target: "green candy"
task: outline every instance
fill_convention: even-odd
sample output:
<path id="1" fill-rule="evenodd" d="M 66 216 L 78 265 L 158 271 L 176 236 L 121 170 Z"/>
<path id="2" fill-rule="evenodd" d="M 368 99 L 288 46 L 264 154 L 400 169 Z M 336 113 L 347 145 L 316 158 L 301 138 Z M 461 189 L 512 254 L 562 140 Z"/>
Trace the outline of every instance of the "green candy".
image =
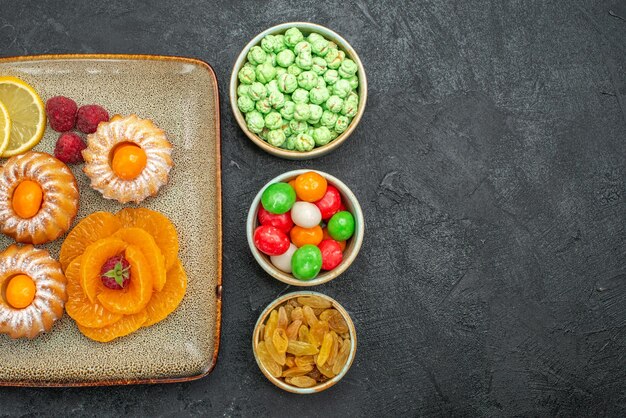
<path id="1" fill-rule="evenodd" d="M 250 66 L 245 66 L 238 72 L 238 77 L 241 83 L 249 85 L 255 82 L 256 81 L 256 77 L 254 67 Z"/>
<path id="2" fill-rule="evenodd" d="M 262 39 L 261 43 L 261 47 L 266 53 L 270 53 L 275 51 L 276 45 L 276 40 L 275 36 L 271 35 L 267 35 Z"/>
<path id="3" fill-rule="evenodd" d="M 275 90 L 270 93 L 269 98 L 269 102 L 272 108 L 277 109 L 281 109 L 285 104 L 285 95 L 279 91 Z"/>
<path id="4" fill-rule="evenodd" d="M 298 86 L 306 90 L 310 90 L 317 85 L 317 75 L 312 71 L 303 71 L 297 78 L 298 82 Z"/>
<path id="5" fill-rule="evenodd" d="M 359 85 L 359 81 L 358 76 L 354 75 L 346 80 L 349 82 L 352 89 L 356 89 Z"/>
<path id="6" fill-rule="evenodd" d="M 273 130 L 279 129 L 282 125 L 283 121 L 281 116 L 279 112 L 275 111 L 271 111 L 265 116 L 264 121 L 265 125 L 268 129 Z M 258 101 L 257 104 L 259 103 Z"/>
<path id="7" fill-rule="evenodd" d="M 241 83 L 237 88 L 237 95 L 240 96 L 248 96 L 249 85 Z"/>
<path id="8" fill-rule="evenodd" d="M 239 110 L 244 113 L 250 112 L 255 109 L 255 104 L 253 100 L 246 96 L 242 96 L 238 98 L 237 103 Z"/>
<path id="9" fill-rule="evenodd" d="M 287 71 L 289 74 L 293 74 L 294 76 L 298 76 L 303 70 L 295 64 L 291 64 L 287 69 Z"/>
<path id="10" fill-rule="evenodd" d="M 287 72 L 285 68 L 279 66 L 277 67 L 276 68 L 276 77 L 280 76 L 280 75 L 285 73 Z"/>
<path id="11" fill-rule="evenodd" d="M 253 101 L 257 101 L 263 99 L 267 96 L 267 91 L 264 85 L 259 82 L 255 82 L 250 85 L 250 87 L 248 90 L 248 95 Z"/>
<path id="12" fill-rule="evenodd" d="M 329 90 L 325 87 L 319 87 L 319 86 L 310 90 L 309 95 L 309 99 L 311 103 L 315 104 L 320 105 L 324 103 L 329 99 L 330 95 Z"/>
<path id="13" fill-rule="evenodd" d="M 264 209 L 273 214 L 282 214 L 288 212 L 292 207 L 296 200 L 296 193 L 292 186 L 287 183 L 281 182 L 270 184 L 263 192 L 261 198 L 261 203 Z"/>
<path id="14" fill-rule="evenodd" d="M 288 122 L 286 122 L 282 125 L 281 129 L 284 133 L 286 138 L 287 138 L 293 134 Z"/>
<path id="15" fill-rule="evenodd" d="M 320 39 L 324 39 L 322 35 L 321 35 L 317 33 L 313 32 L 309 34 L 307 38 L 310 43 L 312 43 Z"/>
<path id="16" fill-rule="evenodd" d="M 274 79 L 270 81 L 270 82 L 266 84 L 266 88 L 268 95 L 275 91 L 279 91 L 278 86 L 277 80 L 275 79 Z"/>
<path id="17" fill-rule="evenodd" d="M 340 66 L 342 62 L 345 57 L 345 53 L 336 49 L 331 49 L 325 57 L 324 57 L 328 65 L 328 68 L 337 70 Z"/>
<path id="18" fill-rule="evenodd" d="M 289 47 L 293 47 L 305 38 L 298 28 L 293 27 L 287 30 L 284 35 L 284 43 Z"/>
<path id="19" fill-rule="evenodd" d="M 331 95 L 328 99 L 325 104 L 327 109 L 332 112 L 335 113 L 339 113 L 341 110 L 343 106 L 343 99 L 336 95 Z"/>
<path id="20" fill-rule="evenodd" d="M 247 126 L 250 131 L 254 133 L 259 133 L 263 130 L 264 126 L 264 120 L 263 115 L 259 112 L 254 110 L 247 113 L 245 118 Z"/>
<path id="21" fill-rule="evenodd" d="M 340 79 L 339 75 L 337 71 L 332 69 L 328 69 L 324 74 L 324 81 L 329 85 L 333 85 Z"/>
<path id="22" fill-rule="evenodd" d="M 304 52 L 309 54 L 312 52 L 311 47 L 311 45 L 306 41 L 300 41 L 294 48 L 294 52 L 296 56 L 299 55 Z"/>
<path id="23" fill-rule="evenodd" d="M 308 281 L 314 279 L 320 272 L 322 265 L 322 256 L 321 251 L 317 246 L 310 244 L 306 244 L 295 251 L 292 257 L 291 263 L 293 276 L 302 281 Z"/>
<path id="24" fill-rule="evenodd" d="M 265 62 L 267 58 L 267 54 L 262 48 L 258 46 L 253 46 L 250 50 L 247 55 L 248 60 L 251 64 L 256 65 L 257 65 L 261 64 Z"/>
<path id="25" fill-rule="evenodd" d="M 284 35 L 280 34 L 281 35 L 274 35 L 275 43 L 274 45 L 275 47 L 273 52 L 277 54 L 282 51 L 286 49 L 287 47 L 284 42 Z"/>
<path id="26" fill-rule="evenodd" d="M 286 141 L 286 137 L 284 132 L 280 129 L 275 129 L 277 130 L 271 130 L 267 135 L 267 142 L 273 146 L 277 147 L 281 147 L 284 143 Z"/>
<path id="27" fill-rule="evenodd" d="M 356 115 L 358 108 L 358 99 L 354 100 L 350 99 L 345 99 L 344 102 L 341 112 L 341 114 L 350 118 L 354 117 Z M 349 96 L 352 97 L 354 96 Z"/>
<path id="28" fill-rule="evenodd" d="M 294 119 L 297 121 L 307 121 L 309 118 L 311 114 L 309 105 L 304 103 L 296 103 L 294 113 Z"/>
<path id="29" fill-rule="evenodd" d="M 255 109 L 259 112 L 263 114 L 267 114 L 271 111 L 272 107 L 270 103 L 269 98 L 265 98 L 256 102 L 255 107 Z"/>
<path id="30" fill-rule="evenodd" d="M 329 43 L 326 39 L 322 38 L 317 38 L 311 42 L 311 48 L 313 53 L 321 57 L 323 57 L 328 53 L 329 49 Z"/>
<path id="31" fill-rule="evenodd" d="M 339 75 L 343 78 L 351 78 L 357 72 L 358 68 L 357 64 L 352 60 L 350 59 L 344 59 L 341 63 L 341 64 L 338 70 Z"/>
<path id="32" fill-rule="evenodd" d="M 317 84 L 316 87 L 319 87 L 328 88 L 327 84 L 323 77 L 324 76 L 318 76 L 317 80 Z"/>
<path id="33" fill-rule="evenodd" d="M 346 116 L 339 116 L 335 124 L 334 129 L 338 134 L 342 133 L 346 130 L 350 123 L 350 119 Z"/>
<path id="34" fill-rule="evenodd" d="M 294 63 L 295 59 L 295 55 L 293 51 L 289 49 L 285 49 L 277 54 L 276 59 L 276 63 L 280 66 L 286 68 L 287 68 Z"/>
<path id="35" fill-rule="evenodd" d="M 295 141 L 296 135 L 294 134 L 290 135 L 292 136 L 288 136 L 286 140 L 283 144 L 283 148 L 287 149 L 288 150 L 295 150 Z"/>
<path id="36" fill-rule="evenodd" d="M 263 128 L 263 130 L 258 134 L 263 140 L 267 141 L 267 136 L 269 132 L 269 129 L 265 128 Z"/>
<path id="37" fill-rule="evenodd" d="M 303 121 L 298 121 L 294 119 L 289 122 L 289 126 L 294 134 L 299 134 L 307 132 L 307 131 L 309 127 L 307 122 Z"/>
<path id="38" fill-rule="evenodd" d="M 309 118 L 307 120 L 308 123 L 312 125 L 318 124 L 320 120 L 323 113 L 323 110 L 321 106 L 314 104 L 310 104 L 309 106 L 310 114 Z"/>
<path id="39" fill-rule="evenodd" d="M 298 133 L 294 141 L 295 145 L 295 149 L 298 151 L 303 152 L 309 151 L 313 149 L 315 145 L 313 138 L 309 135 L 305 133 Z"/>
<path id="40" fill-rule="evenodd" d="M 309 101 L 309 93 L 306 89 L 299 88 L 292 92 L 292 101 L 296 103 L 308 103 Z"/>
<path id="41" fill-rule="evenodd" d="M 343 99 L 344 98 L 350 93 L 352 89 L 351 88 L 349 81 L 348 81 L 344 79 L 339 79 L 333 86 L 333 94 Z M 258 75 L 257 78 L 258 80 Z"/>
<path id="42" fill-rule="evenodd" d="M 335 139 L 339 136 L 339 133 L 335 132 L 337 131 L 331 130 L 330 129 L 331 135 L 331 141 Z"/>
<path id="43" fill-rule="evenodd" d="M 317 146 L 321 146 L 325 145 L 331 141 L 331 133 L 330 131 L 327 127 L 323 126 L 318 128 L 314 129 L 313 134 L 312 136 Z"/>
<path id="44" fill-rule="evenodd" d="M 311 53 L 306 51 L 302 51 L 296 58 L 295 60 L 295 64 L 300 68 L 303 70 L 307 70 L 311 69 L 312 65 L 312 55 Z"/>
<path id="45" fill-rule="evenodd" d="M 333 129 L 338 117 L 338 115 L 334 113 L 327 110 L 324 110 L 322 116 L 320 120 L 321 125 L 326 127 L 330 129 Z"/>
<path id="46" fill-rule="evenodd" d="M 346 211 L 341 211 L 334 214 L 328 222 L 327 229 L 329 234 L 334 240 L 339 241 L 344 241 L 352 237 L 354 233 L 355 229 L 355 221 L 353 216 L 350 212 Z"/>
<path id="47" fill-rule="evenodd" d="M 280 109 L 280 113 L 284 120 L 292 120 L 294 115 L 295 107 L 295 103 L 291 101 L 285 101 L 285 102 L 284 106 Z"/>
<path id="48" fill-rule="evenodd" d="M 283 93 L 292 93 L 296 89 L 298 85 L 296 77 L 293 74 L 285 73 L 278 77 L 277 81 L 278 89 Z"/>
<path id="49" fill-rule="evenodd" d="M 274 79 L 276 75 L 276 71 L 274 65 L 273 67 L 269 61 L 265 63 L 257 66 L 255 71 L 256 79 L 259 82 L 265 84 L 269 83 L 270 81 Z"/>
<path id="50" fill-rule="evenodd" d="M 327 64 L 325 60 L 323 58 L 319 57 L 314 57 L 312 61 L 312 67 L 311 69 L 316 75 L 321 76 L 327 71 Z"/>

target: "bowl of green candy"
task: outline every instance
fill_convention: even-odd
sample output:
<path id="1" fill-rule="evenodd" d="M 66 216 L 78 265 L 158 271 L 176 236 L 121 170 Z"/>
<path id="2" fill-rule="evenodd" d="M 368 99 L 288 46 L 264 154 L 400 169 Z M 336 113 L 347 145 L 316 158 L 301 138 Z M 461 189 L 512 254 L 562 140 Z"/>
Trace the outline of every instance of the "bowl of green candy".
<path id="1" fill-rule="evenodd" d="M 256 35 L 241 52 L 233 67 L 230 86 L 230 100 L 236 120 L 248 138 L 268 153 L 287 159 L 309 159 L 327 154 L 343 143 L 352 133 L 361 119 L 367 101 L 367 81 L 363 66 L 357 54 L 347 41 L 332 30 L 316 24 L 304 22 L 289 22 L 272 27 Z"/>

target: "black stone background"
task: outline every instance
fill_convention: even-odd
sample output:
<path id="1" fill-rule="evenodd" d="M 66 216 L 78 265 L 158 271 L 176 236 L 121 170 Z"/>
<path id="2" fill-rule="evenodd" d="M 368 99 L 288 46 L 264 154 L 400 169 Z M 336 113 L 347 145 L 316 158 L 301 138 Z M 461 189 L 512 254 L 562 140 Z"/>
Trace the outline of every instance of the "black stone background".
<path id="1" fill-rule="evenodd" d="M 0 0 L 0 55 L 46 53 L 151 53 L 198 57 L 213 64 L 220 84 L 223 155 L 224 297 L 222 345 L 217 367 L 208 378 L 186 384 L 80 389 L 0 388 L 0 416 L 180 416 L 184 415 L 379 416 L 624 416 L 626 412 L 626 128 L 626 4 L 623 0 L 555 1 L 322 1 L 107 1 L 93 2 Z M 356 192 L 367 219 L 365 243 L 357 260 L 341 278 L 315 289 L 337 298 L 351 313 L 358 331 L 359 347 L 355 364 L 340 384 L 325 393 L 304 397 L 281 392 L 268 382 L 257 369 L 250 347 L 251 329 L 261 310 L 278 295 L 293 290 L 271 279 L 254 263 L 243 232 L 246 213 L 254 194 L 269 179 L 285 171 L 304 167 L 320 169 L 338 176 Z M 271 157 L 249 142 L 234 121 L 227 94 L 231 65 L 251 36 L 274 24 L 295 20 L 313 21 L 332 28 L 348 39 L 363 59 L 369 82 L 369 98 L 365 116 L 349 141 L 331 155 L 309 162 L 292 162 Z"/>

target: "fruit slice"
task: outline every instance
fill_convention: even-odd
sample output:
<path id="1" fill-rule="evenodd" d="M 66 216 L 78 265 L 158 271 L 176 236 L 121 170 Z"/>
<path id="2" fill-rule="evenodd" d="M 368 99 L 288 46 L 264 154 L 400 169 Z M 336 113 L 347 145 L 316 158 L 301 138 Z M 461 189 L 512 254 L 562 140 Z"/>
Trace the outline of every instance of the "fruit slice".
<path id="1" fill-rule="evenodd" d="M 0 104 L 0 154 L 5 150 L 8 145 L 10 137 L 11 128 L 12 124 L 10 119 L 9 114 L 7 109 L 1 101 Z"/>
<path id="2" fill-rule="evenodd" d="M 101 267 L 109 258 L 122 253 L 126 249 L 127 245 L 124 241 L 112 238 L 105 238 L 95 242 L 87 247 L 82 257 L 80 268 L 80 280 L 81 286 L 85 294 L 91 303 L 95 303 L 97 294 L 101 293 L 105 288 L 101 281 L 100 274 Z"/>
<path id="3" fill-rule="evenodd" d="M 121 227 L 121 221 L 114 215 L 107 212 L 95 212 L 79 222 L 67 236 L 61 247 L 59 259 L 64 271 L 65 271 L 72 260 L 76 257 L 82 254 L 89 245 L 99 240 L 110 236 Z"/>
<path id="4" fill-rule="evenodd" d="M 179 246 L 176 228 L 168 218 L 162 214 L 158 212 L 143 208 L 127 208 L 118 212 L 116 215 L 120 220 L 123 227 L 137 227 L 143 229 L 151 235 L 160 249 L 165 259 L 166 270 L 172 268 L 178 258 L 178 254 Z"/>
<path id="5" fill-rule="evenodd" d="M 78 324 L 78 328 L 86 337 L 99 342 L 108 342 L 120 337 L 125 336 L 139 329 L 146 319 L 148 314 L 144 311 L 141 311 L 133 315 L 124 316 L 118 321 L 110 325 L 100 328 L 89 328 Z"/>
<path id="6" fill-rule="evenodd" d="M 11 122 L 11 132 L 8 144 L 1 154 L 2 157 L 8 157 L 20 154 L 32 148 L 39 143 L 45 130 L 46 120 L 46 116 L 43 102 L 35 90 L 21 79 L 14 77 L 7 76 L 5 77 L 0 77 L 0 100 L 5 106 L 8 111 Z"/>
<path id="7" fill-rule="evenodd" d="M 148 303 L 153 293 L 153 282 L 149 263 L 138 247 L 131 245 L 127 245 L 125 252 L 125 258 L 130 264 L 130 281 L 127 287 L 123 290 L 109 289 L 103 286 L 101 291 L 97 297 L 99 302 L 108 310 L 115 313 L 119 313 L 127 315 L 134 314 L 144 309 Z M 111 238 L 111 240 L 117 241 L 119 240 Z"/>
<path id="8" fill-rule="evenodd" d="M 166 283 L 166 273 L 164 257 L 153 237 L 147 232 L 140 228 L 122 228 L 114 233 L 112 237 L 120 239 L 131 245 L 138 247 L 146 258 L 151 270 L 153 282 L 154 290 L 161 291 Z"/>
<path id="9" fill-rule="evenodd" d="M 80 325 L 92 328 L 101 328 L 112 324 L 122 319 L 123 315 L 109 312 L 99 303 L 91 303 L 84 293 L 80 283 L 80 268 L 82 256 L 74 259 L 65 271 L 65 275 L 67 279 L 67 286 L 68 300 L 65 306 L 68 315 L 76 321 Z"/>
<path id="10" fill-rule="evenodd" d="M 151 299 L 145 309 L 148 315 L 146 322 L 142 325 L 145 327 L 152 325 L 164 319 L 178 307 L 184 296 L 187 286 L 187 275 L 179 259 L 176 263 L 167 273 L 167 279 L 162 290 L 158 292 L 154 292 Z"/>

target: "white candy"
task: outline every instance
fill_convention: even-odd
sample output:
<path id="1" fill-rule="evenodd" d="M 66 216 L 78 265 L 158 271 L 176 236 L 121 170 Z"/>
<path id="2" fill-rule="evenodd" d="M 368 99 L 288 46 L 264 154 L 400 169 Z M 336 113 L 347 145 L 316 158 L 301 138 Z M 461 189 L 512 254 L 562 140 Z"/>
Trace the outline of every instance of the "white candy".
<path id="1" fill-rule="evenodd" d="M 320 224 L 322 217 L 321 213 L 319 209 L 315 204 L 307 202 L 299 201 L 295 202 L 291 210 L 291 217 L 294 223 L 299 226 L 303 228 L 311 228 Z"/>
<path id="2" fill-rule="evenodd" d="M 273 265 L 280 270 L 286 273 L 292 273 L 292 267 L 291 260 L 293 255 L 298 248 L 292 242 L 287 251 L 281 255 L 275 256 L 271 256 L 270 259 Z"/>

